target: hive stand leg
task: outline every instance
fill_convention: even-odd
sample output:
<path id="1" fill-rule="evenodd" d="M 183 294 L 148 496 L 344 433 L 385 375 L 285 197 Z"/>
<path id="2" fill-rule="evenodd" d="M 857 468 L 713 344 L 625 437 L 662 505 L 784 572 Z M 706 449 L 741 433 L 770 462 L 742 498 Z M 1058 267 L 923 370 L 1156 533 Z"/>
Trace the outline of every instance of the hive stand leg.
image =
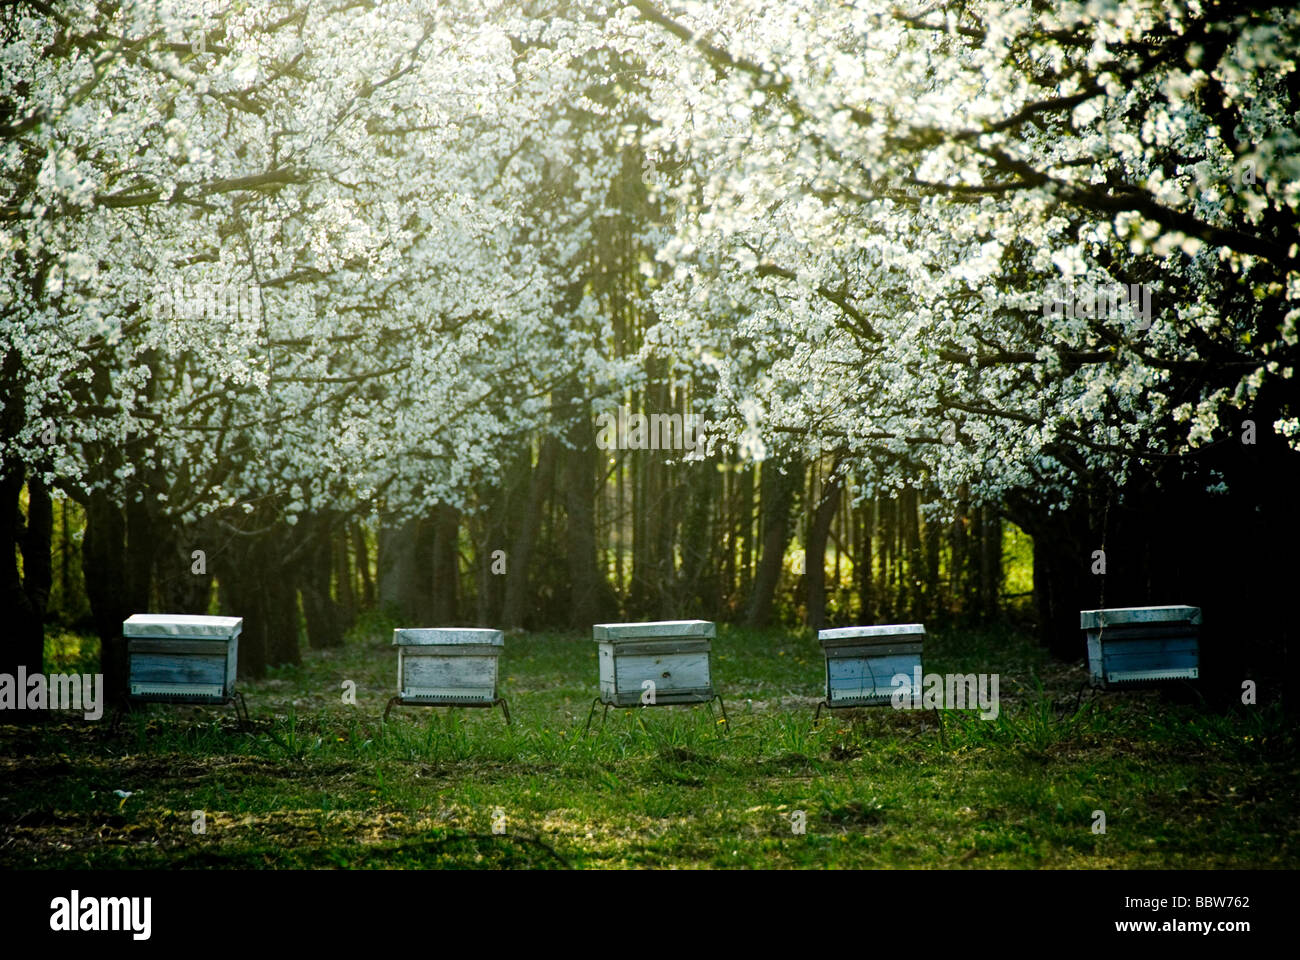
<path id="1" fill-rule="evenodd" d="M 386 722 L 393 706 L 401 702 L 401 698 L 398 696 L 394 696 L 388 700 L 383 717 L 383 721 Z"/>
<path id="2" fill-rule="evenodd" d="M 584 733 L 589 733 L 591 723 L 596 706 L 600 703 L 600 697 L 598 696 L 592 701 L 585 727 Z"/>
<path id="3" fill-rule="evenodd" d="M 815 713 L 813 725 L 815 729 L 820 723 L 820 714 L 823 708 L 829 709 L 829 705 L 826 701 L 822 701 L 817 704 L 817 709 Z"/>
<path id="4" fill-rule="evenodd" d="M 231 703 L 235 710 L 239 722 L 242 729 L 246 731 L 250 729 L 251 724 L 250 717 L 244 696 L 241 691 L 235 691 L 231 699 Z"/>
<path id="5" fill-rule="evenodd" d="M 719 694 L 715 694 L 715 699 L 718 701 L 721 713 L 721 723 L 724 733 L 729 732 L 729 721 L 726 714 L 725 708 L 725 704 Z M 713 716 L 712 707 L 712 699 L 708 703 L 711 718 Z"/>
<path id="6" fill-rule="evenodd" d="M 1080 685 L 1075 696 L 1074 711 L 1077 712 L 1080 706 L 1082 694 L 1087 686 L 1087 681 L 1086 681 Z"/>
<path id="7" fill-rule="evenodd" d="M 1180 683 L 1192 691 L 1200 701 L 1203 706 L 1207 704 L 1203 694 L 1196 684 L 1192 683 L 1192 681 L 1182 677 Z"/>
<path id="8" fill-rule="evenodd" d="M 501 697 L 496 700 L 495 703 L 501 706 L 507 725 L 512 725 L 507 698 Z"/>

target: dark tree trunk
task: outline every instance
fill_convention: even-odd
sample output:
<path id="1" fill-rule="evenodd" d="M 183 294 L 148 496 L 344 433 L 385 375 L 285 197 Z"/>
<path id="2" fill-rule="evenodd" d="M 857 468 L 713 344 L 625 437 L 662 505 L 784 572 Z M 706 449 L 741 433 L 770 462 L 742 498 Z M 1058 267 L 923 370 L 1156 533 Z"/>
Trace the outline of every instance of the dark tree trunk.
<path id="1" fill-rule="evenodd" d="M 160 612 L 203 615 L 209 613 L 212 591 L 213 576 L 224 558 L 212 549 L 217 538 L 183 528 L 161 531 L 158 539 L 154 556 L 154 589 L 157 595 Z M 198 561 L 192 554 L 197 550 L 204 550 L 201 572 L 195 572 Z"/>
<path id="2" fill-rule="evenodd" d="M 378 536 L 378 596 L 380 605 L 389 613 L 406 622 L 414 622 L 421 619 L 419 606 L 420 598 L 417 553 L 419 523 L 415 520 L 408 520 L 398 527 L 381 527 Z"/>
<path id="3" fill-rule="evenodd" d="M 302 662 L 299 638 L 300 627 L 298 597 L 301 573 L 290 552 L 292 540 L 284 527 L 277 524 L 270 533 L 256 539 L 254 553 L 264 588 L 261 592 L 261 615 L 266 625 L 266 651 L 268 666 L 296 665 Z M 323 572 L 324 590 L 323 595 L 331 618 L 324 626 L 325 640 L 331 647 L 342 644 L 342 633 L 329 592 L 330 557 L 327 537 L 313 545 L 318 553 L 314 560 L 318 584 Z"/>
<path id="4" fill-rule="evenodd" d="M 1086 648 L 1080 628 L 1079 611 L 1099 607 L 1104 583 L 1090 572 L 1092 550 L 1099 547 L 1087 520 L 1087 507 L 1082 501 L 1063 511 L 1049 513 L 1026 504 L 1018 497 L 1012 497 L 1011 519 L 1034 539 L 1034 596 L 1039 642 L 1059 659 L 1077 661 L 1086 655 Z M 973 544 L 978 551 L 982 541 L 972 536 Z M 971 512 L 976 518 L 981 511 L 977 507 Z"/>
<path id="5" fill-rule="evenodd" d="M 999 617 L 1001 606 L 1001 592 L 1003 572 L 1002 551 L 1002 520 L 996 508 L 988 505 L 981 507 L 982 516 L 980 555 L 980 598 L 981 614 L 986 621 Z"/>
<path id="6" fill-rule="evenodd" d="M 42 629 L 41 647 L 32 646 L 33 654 L 39 649 L 43 657 L 43 624 L 53 581 L 52 554 L 53 506 L 49 490 L 39 478 L 33 476 L 28 478 L 28 508 L 26 528 L 20 542 L 23 558 L 23 586 Z"/>
<path id="7" fill-rule="evenodd" d="M 70 613 L 74 609 L 71 599 L 70 551 L 71 547 L 71 542 L 68 517 L 68 512 L 70 501 L 66 498 L 61 501 L 59 510 L 60 522 L 59 556 L 60 560 L 60 591 L 61 613 L 66 621 L 70 619 Z"/>
<path id="8" fill-rule="evenodd" d="M 595 448 L 590 414 L 585 404 L 570 426 L 568 438 L 572 448 L 566 451 L 565 476 L 566 533 L 570 583 L 569 626 L 585 628 L 599 621 L 609 606 L 606 594 L 607 587 L 597 565 L 596 546 L 594 474 L 596 470 Z"/>
<path id="9" fill-rule="evenodd" d="M 955 510 L 955 516 L 950 529 L 949 546 L 950 558 L 948 582 L 948 602 L 957 614 L 960 622 L 970 622 L 971 612 L 966 601 L 964 586 L 967 578 L 969 558 L 968 540 L 969 506 L 966 496 L 967 491 L 964 486 L 959 492 Z"/>
<path id="10" fill-rule="evenodd" d="M 555 463 L 557 443 L 548 437 L 542 441 L 537 463 L 530 473 L 526 505 L 508 555 L 502 622 L 507 629 L 515 629 L 524 626 L 528 608 L 533 599 L 530 586 L 529 567 L 541 521 L 543 504 L 551 482 Z"/>
<path id="11" fill-rule="evenodd" d="M 451 505 L 441 504 L 435 508 L 431 564 L 432 575 L 431 596 L 431 625 L 450 625 L 457 622 L 459 614 L 459 541 L 460 521 L 459 512 Z"/>
<path id="12" fill-rule="evenodd" d="M 779 471 L 777 462 L 770 459 L 764 464 L 760 488 L 763 529 L 760 560 L 757 565 L 746 623 L 752 626 L 767 626 L 771 622 L 776 589 L 782 573 L 784 554 L 790 539 L 790 515 L 798 486 L 802 484 L 803 472 L 802 465 L 797 459 L 788 463 L 784 475 Z"/>
<path id="13" fill-rule="evenodd" d="M 912 620 L 923 621 L 926 617 L 924 589 L 924 579 L 925 565 L 923 559 L 920 532 L 918 493 L 914 487 L 909 486 L 903 490 L 899 500 L 899 506 L 902 529 L 901 534 L 905 541 L 906 557 L 906 604 L 909 616 Z"/>
<path id="14" fill-rule="evenodd" d="M 842 488 L 840 476 L 833 467 L 828 479 L 824 484 L 808 530 L 805 558 L 806 612 L 806 624 L 813 630 L 821 630 L 826 624 L 826 596 L 824 558 L 831 524 L 839 507 Z"/>
<path id="15" fill-rule="evenodd" d="M 125 701 L 128 690 L 126 649 L 121 625 L 133 612 L 145 612 L 143 606 L 135 610 L 128 590 L 124 559 L 126 551 L 126 524 L 121 509 L 102 491 L 91 492 L 85 505 L 86 521 L 82 547 L 82 566 L 87 596 L 101 644 L 101 671 L 104 675 L 106 697 L 111 704 Z"/>
<path id="16" fill-rule="evenodd" d="M 28 673 L 43 673 L 44 617 L 52 581 L 51 548 L 52 526 L 52 507 L 48 491 L 38 479 L 28 480 L 28 514 L 23 524 L 19 501 L 25 478 L 21 468 L 7 470 L 0 480 L 0 616 L 4 616 L 8 635 L 0 648 L 0 672 L 16 675 L 17 668 L 22 665 Z M 18 571 L 16 548 L 22 548 L 23 572 Z M 18 696 L 25 696 L 26 691 L 18 691 Z"/>
<path id="17" fill-rule="evenodd" d="M 243 624 L 238 643 L 238 676 L 242 678 L 257 679 L 265 676 L 267 664 L 267 629 L 260 612 L 261 601 L 258 594 L 258 576 L 251 570 L 250 555 L 247 545 L 241 544 L 236 549 L 233 544 L 227 553 L 228 559 L 221 576 L 217 577 L 219 605 L 223 615 L 243 617 Z"/>
<path id="18" fill-rule="evenodd" d="M 876 623 L 875 585 L 873 575 L 873 548 L 875 520 L 875 497 L 868 503 L 863 504 L 860 510 L 860 531 L 858 544 L 853 559 L 859 585 L 859 620 L 864 626 Z"/>
<path id="19" fill-rule="evenodd" d="M 740 570 L 737 588 L 737 596 L 745 598 L 750 597 L 753 574 L 754 559 L 754 468 L 752 464 L 744 464 L 739 471 L 739 507 L 737 511 L 737 526 L 739 539 L 740 561 Z"/>
<path id="20" fill-rule="evenodd" d="M 946 615 L 940 583 L 941 539 L 940 525 L 932 520 L 925 520 L 922 535 L 925 559 L 925 620 Z"/>
<path id="21" fill-rule="evenodd" d="M 972 506 L 969 511 L 969 521 L 967 541 L 968 550 L 966 567 L 962 580 L 963 606 L 968 613 L 969 622 L 982 622 L 984 612 L 981 606 L 980 573 L 983 538 L 983 511 L 981 506 Z"/>
<path id="22" fill-rule="evenodd" d="M 296 548 L 296 562 L 285 565 L 293 568 L 298 582 L 309 645 L 314 649 L 324 649 L 342 646 L 344 625 L 342 616 L 331 594 L 333 552 L 330 520 L 324 516 L 301 521 L 298 525 L 303 539 Z M 277 609 L 272 615 L 275 619 L 272 663 L 279 663 L 286 653 L 281 638 L 285 631 L 297 632 L 297 617 L 292 617 L 292 626 Z M 264 547 L 257 552 L 267 561 L 274 562 L 273 553 Z M 290 592 L 286 605 L 296 612 L 297 598 Z M 297 645 L 295 640 L 291 662 L 298 662 Z"/>
<path id="23" fill-rule="evenodd" d="M 477 623 L 482 626 L 491 626 L 502 622 L 502 608 L 504 597 L 504 586 L 509 567 L 506 551 L 506 529 L 505 518 L 508 512 L 509 487 L 503 483 L 498 487 L 485 493 L 489 506 L 471 521 L 476 532 L 476 558 L 478 571 L 477 612 Z"/>
<path id="24" fill-rule="evenodd" d="M 352 523 L 351 528 L 356 554 L 356 566 L 359 572 L 361 581 L 361 601 L 364 608 L 372 608 L 376 600 L 375 588 L 371 572 L 369 554 L 365 532 L 359 523 Z"/>
<path id="25" fill-rule="evenodd" d="M 897 539 L 894 522 L 896 500 L 877 496 L 877 504 L 882 558 L 880 586 L 877 592 L 880 600 L 877 616 L 885 622 L 896 622 L 898 618 L 897 590 L 898 572 Z"/>
<path id="26" fill-rule="evenodd" d="M 720 582 L 726 559 L 718 552 L 727 546 L 727 532 L 719 516 L 711 523 L 711 504 L 720 507 L 722 503 L 718 490 L 720 474 L 713 470 L 697 469 L 689 474 L 688 493 L 689 497 L 685 521 L 681 527 L 682 590 L 693 602 L 693 615 L 716 616 L 713 611 L 720 609 L 722 601 Z"/>
<path id="27" fill-rule="evenodd" d="M 334 567 L 338 609 L 343 628 L 347 629 L 355 623 L 357 612 L 357 604 L 354 586 L 354 579 L 349 548 L 349 525 L 345 516 L 336 531 L 330 539 Z"/>
<path id="28" fill-rule="evenodd" d="M 239 672 L 241 677 L 258 678 L 265 676 L 267 666 L 300 663 L 298 604 L 299 583 L 290 560 L 292 544 L 283 528 L 277 527 L 270 532 L 237 538 L 217 577 L 224 614 L 243 618 L 243 626 L 239 641 Z"/>

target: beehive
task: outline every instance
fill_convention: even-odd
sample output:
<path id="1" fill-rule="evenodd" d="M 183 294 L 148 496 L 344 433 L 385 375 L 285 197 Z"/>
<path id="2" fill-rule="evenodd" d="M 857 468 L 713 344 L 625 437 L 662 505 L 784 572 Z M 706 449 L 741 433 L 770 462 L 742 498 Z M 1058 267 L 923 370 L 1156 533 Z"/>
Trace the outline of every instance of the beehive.
<path id="1" fill-rule="evenodd" d="M 224 704 L 234 697 L 237 666 L 238 638 L 243 622 L 242 618 L 167 614 L 135 614 L 123 622 L 123 635 L 127 643 L 129 692 L 132 699 L 142 701 Z"/>
<path id="2" fill-rule="evenodd" d="M 603 624 L 593 625 L 593 638 L 598 645 L 600 701 L 615 706 L 658 705 L 708 702 L 716 697 L 711 681 L 710 661 L 711 641 L 715 634 L 715 623 L 699 620 Z"/>
<path id="3" fill-rule="evenodd" d="M 1149 606 L 1081 611 L 1081 629 L 1085 630 L 1091 683 L 1104 689 L 1112 684 L 1136 685 L 1173 679 L 1197 679 L 1199 670 L 1199 654 L 1198 637 L 1201 612 L 1199 608 L 1187 606 Z"/>
<path id="4" fill-rule="evenodd" d="M 395 630 L 393 643 L 398 649 L 398 695 L 401 702 L 413 704 L 448 705 L 492 704 L 497 702 L 498 659 L 504 647 L 503 633 L 499 630 L 479 628 L 409 628 Z"/>
<path id="5" fill-rule="evenodd" d="M 837 628 L 819 631 L 819 640 L 824 652 L 826 664 L 826 705 L 830 707 L 865 706 L 890 702 L 895 689 L 890 680 L 897 674 L 905 674 L 911 683 L 920 666 L 925 630 L 923 624 L 896 624 Z"/>

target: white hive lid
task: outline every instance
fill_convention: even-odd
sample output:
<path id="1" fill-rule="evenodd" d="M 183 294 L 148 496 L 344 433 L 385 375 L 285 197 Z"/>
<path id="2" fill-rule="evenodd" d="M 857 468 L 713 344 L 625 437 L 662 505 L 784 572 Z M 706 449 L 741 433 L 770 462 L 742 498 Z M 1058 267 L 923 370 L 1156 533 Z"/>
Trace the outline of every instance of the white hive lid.
<path id="1" fill-rule="evenodd" d="M 925 629 L 922 623 L 905 624 L 858 626 L 829 629 L 819 631 L 818 635 L 819 641 L 836 640 L 858 638 L 873 638 L 899 636 L 925 636 Z"/>
<path id="2" fill-rule="evenodd" d="M 449 645 L 478 644 L 498 646 L 504 646 L 503 631 L 486 628 L 462 628 L 400 628 L 394 630 L 393 645 Z"/>
<path id="3" fill-rule="evenodd" d="M 242 617 L 233 617 L 175 614 L 135 614 L 123 622 L 123 637 L 135 638 L 229 639 L 237 637 L 242 629 Z"/>
<path id="4" fill-rule="evenodd" d="M 1081 629 L 1088 630 L 1121 625 L 1151 623 L 1169 623 L 1186 622 L 1194 624 L 1201 623 L 1201 608 L 1179 605 L 1118 608 L 1108 608 L 1080 611 Z"/>
<path id="5" fill-rule="evenodd" d="M 714 638 L 716 630 L 714 622 L 699 620 L 678 620 L 654 622 L 599 624 L 593 626 L 593 639 L 599 642 L 612 642 L 663 639 Z"/>

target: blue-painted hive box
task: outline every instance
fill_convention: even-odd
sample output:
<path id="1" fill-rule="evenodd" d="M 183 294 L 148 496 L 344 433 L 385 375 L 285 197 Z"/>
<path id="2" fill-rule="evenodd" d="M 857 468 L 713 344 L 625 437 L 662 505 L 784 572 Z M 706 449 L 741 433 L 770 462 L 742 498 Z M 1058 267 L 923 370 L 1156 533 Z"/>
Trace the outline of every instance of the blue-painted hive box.
<path id="1" fill-rule="evenodd" d="M 895 690 L 890 680 L 897 674 L 905 674 L 913 683 L 916 670 L 920 668 L 925 630 L 923 624 L 896 624 L 837 628 L 819 631 L 819 641 L 824 651 L 826 664 L 826 704 L 831 707 L 865 706 L 889 703 Z"/>
<path id="2" fill-rule="evenodd" d="M 710 663 L 711 641 L 715 636 L 715 623 L 699 620 L 601 624 L 593 625 L 593 638 L 598 644 L 600 699 L 603 703 L 622 706 L 698 703 L 711 701 L 715 696 L 711 681 Z"/>
<path id="3" fill-rule="evenodd" d="M 234 696 L 237 667 L 238 637 L 242 629 L 242 618 L 230 617 L 168 614 L 135 614 L 123 622 L 123 635 L 127 642 L 129 695 L 132 699 L 142 701 L 223 704 Z"/>
<path id="4" fill-rule="evenodd" d="M 1171 679 L 1197 679 L 1199 669 L 1198 637 L 1201 614 L 1200 608 L 1185 606 L 1150 606 L 1081 611 L 1081 627 L 1086 634 L 1091 684 L 1104 689 L 1111 684 L 1136 685 Z"/>
<path id="5" fill-rule="evenodd" d="M 407 628 L 395 630 L 393 643 L 398 649 L 398 692 L 403 701 L 420 704 L 451 705 L 473 703 L 491 703 L 497 701 L 498 659 L 504 648 L 503 634 L 500 630 L 480 628 Z"/>

